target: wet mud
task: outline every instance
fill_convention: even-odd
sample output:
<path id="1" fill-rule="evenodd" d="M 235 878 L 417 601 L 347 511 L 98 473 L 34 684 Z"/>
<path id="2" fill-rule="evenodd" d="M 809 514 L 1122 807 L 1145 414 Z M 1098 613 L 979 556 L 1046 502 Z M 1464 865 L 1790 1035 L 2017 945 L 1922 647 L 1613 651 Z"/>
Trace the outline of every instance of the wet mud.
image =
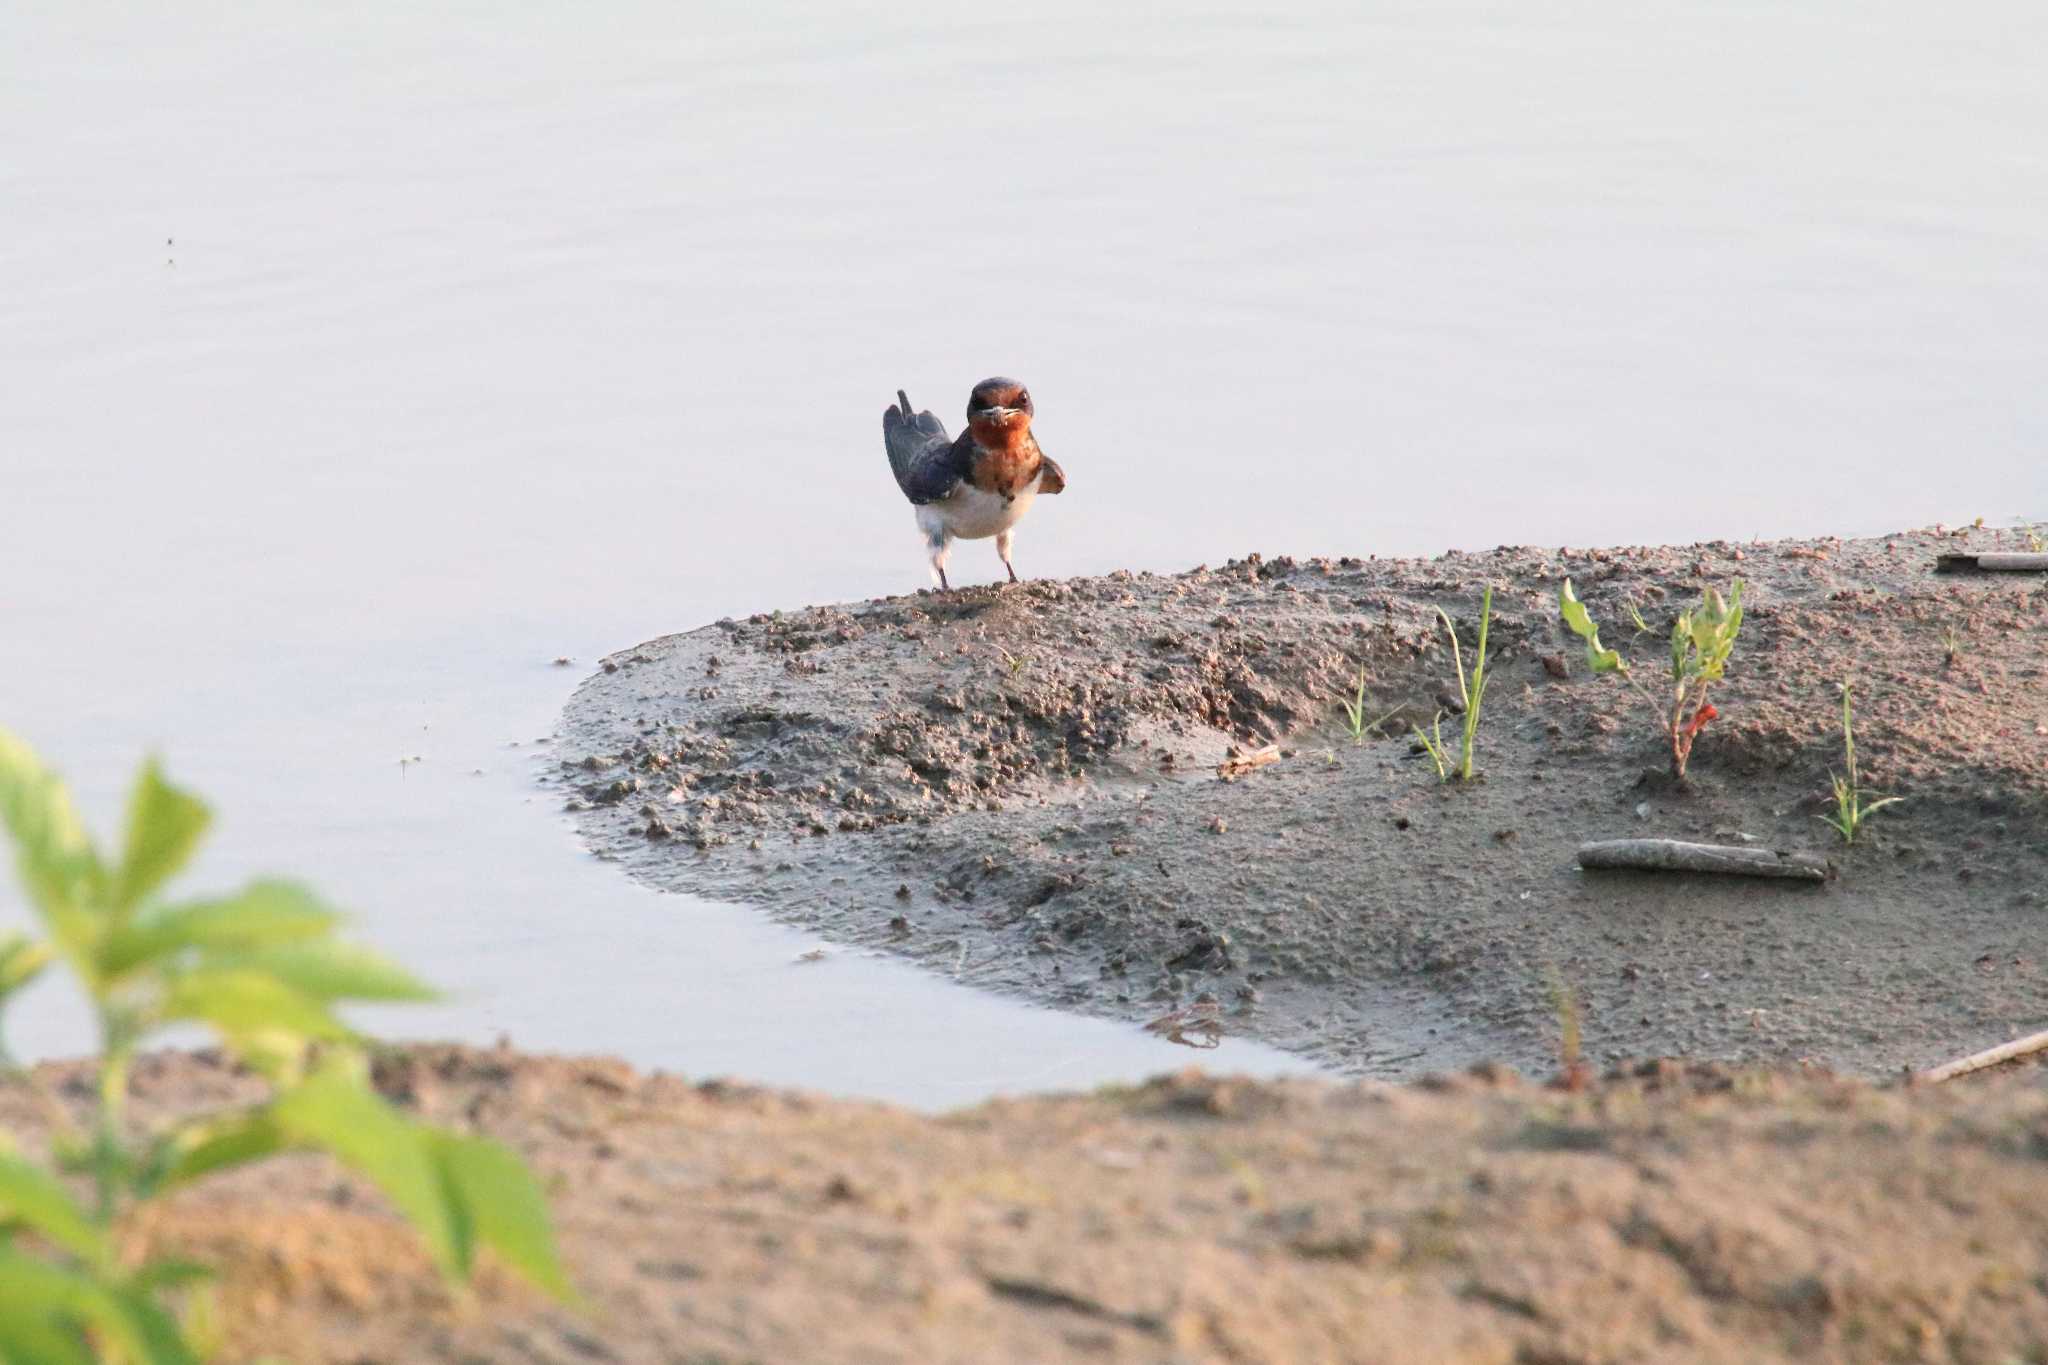
<path id="1" fill-rule="evenodd" d="M 1657 1055 L 1892 1073 L 2048 1023 L 2041 967 L 2048 925 L 2048 588 L 2040 575 L 1937 575 L 1937 554 L 2013 547 L 2011 532 L 1933 529 L 1875 538 L 1585 550 L 1517 548 L 1423 560 L 1249 558 L 1174 575 L 1128 574 L 930 593 L 725 621 L 612 654 L 567 704 L 557 785 L 590 847 L 646 883 L 752 904 L 839 942 L 895 952 L 972 985 L 1182 1032 L 1186 1041 L 1253 1035 L 1348 1073 L 1397 1078 L 1496 1058 L 1529 1069 L 1555 1064 L 1571 1014 L 1591 1063 Z M 1591 675 L 1555 604 L 1566 577 L 1645 677 L 1667 665 L 1669 620 L 1705 589 L 1744 580 L 1744 627 L 1684 785 L 1674 781 L 1650 710 L 1614 677 Z M 1583 839 L 1656 836 L 1814 851 L 1835 863 L 1826 884 L 1579 871 L 1572 855 Z M 1469 667 L 1484 587 L 1493 586 L 1492 661 L 1472 783 L 1440 783 L 1411 726 L 1460 727 L 1457 677 L 1439 610 L 1453 619 Z M 1848 848 L 1820 821 L 1843 763 L 1839 684 L 1854 680 L 1860 777 L 1868 792 L 1904 796 Z M 1368 736 L 1354 743 L 1341 710 L 1363 673 Z M 1227 760 L 1268 746 L 1279 760 L 1250 768 Z"/>

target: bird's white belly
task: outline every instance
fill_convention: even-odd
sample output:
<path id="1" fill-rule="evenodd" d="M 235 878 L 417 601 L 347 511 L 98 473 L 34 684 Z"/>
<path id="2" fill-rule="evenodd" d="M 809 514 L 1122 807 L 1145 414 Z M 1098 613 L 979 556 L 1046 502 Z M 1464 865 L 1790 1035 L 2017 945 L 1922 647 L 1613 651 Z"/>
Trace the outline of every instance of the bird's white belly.
<path id="1" fill-rule="evenodd" d="M 962 482 L 951 497 L 918 509 L 921 524 L 930 516 L 927 532 L 935 526 L 956 539 L 980 539 L 998 535 L 1014 526 L 1025 515 L 1036 495 L 1042 474 L 1013 497 L 1008 499 Z"/>

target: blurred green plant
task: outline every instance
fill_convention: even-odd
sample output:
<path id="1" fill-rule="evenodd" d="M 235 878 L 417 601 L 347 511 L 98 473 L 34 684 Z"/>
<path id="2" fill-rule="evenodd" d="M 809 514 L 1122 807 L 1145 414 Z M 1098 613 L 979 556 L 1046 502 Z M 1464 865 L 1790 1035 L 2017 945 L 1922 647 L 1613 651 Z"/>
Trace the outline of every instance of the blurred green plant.
<path id="1" fill-rule="evenodd" d="M 1836 812 L 1832 815 L 1815 817 L 1836 830 L 1842 837 L 1845 844 L 1853 844 L 1865 820 L 1877 811 L 1903 801 L 1903 796 L 1884 797 L 1868 804 L 1864 803 L 1860 785 L 1854 741 L 1850 681 L 1842 684 L 1842 724 L 1844 743 L 1846 776 L 1830 773 Z"/>
<path id="2" fill-rule="evenodd" d="M 124 1258 L 121 1231 L 143 1206 L 203 1177 L 291 1150 L 323 1150 L 375 1183 L 419 1232 L 435 1264 L 451 1281 L 467 1282 L 483 1246 L 559 1299 L 574 1298 L 556 1254 L 544 1199 L 520 1158 L 493 1141 L 418 1124 L 388 1104 L 372 1088 L 362 1041 L 335 1011 L 349 1001 L 428 1001 L 435 993 L 399 967 L 336 936 L 342 918 L 299 885 L 260 880 L 229 896 L 166 902 L 157 893 L 190 860 L 211 821 L 209 809 L 147 762 L 135 783 L 119 858 L 104 859 L 79 820 L 65 786 L 19 738 L 0 728 L 0 820 L 14 844 L 19 883 L 48 936 L 0 935 L 0 1009 L 50 963 L 62 959 L 83 988 L 98 1024 L 97 1082 L 90 1114 L 81 1124 L 51 1095 L 53 1170 L 27 1158 L 0 1132 L 0 1360 L 15 1365 L 178 1365 L 203 1359 L 211 1311 L 206 1268 L 177 1260 Z M 272 1086 L 269 1101 L 250 1109 L 197 1116 L 144 1132 L 126 1116 L 131 1062 L 166 1026 L 209 1027 L 229 1051 Z"/>
<path id="3" fill-rule="evenodd" d="M 5 1007 L 10 997 L 42 971 L 54 957 L 53 950 L 18 930 L 0 934 L 0 1076 L 15 1068 L 15 1064 L 6 1046 L 4 1033 Z"/>
<path id="4" fill-rule="evenodd" d="M 1700 604 L 1677 615 L 1671 627 L 1671 691 L 1662 694 L 1641 680 L 1618 651 L 1602 646 L 1598 629 L 1567 578 L 1559 598 L 1561 616 L 1569 629 L 1586 643 L 1587 663 L 1594 673 L 1617 673 L 1653 709 L 1669 745 L 1674 775 L 1685 780 L 1692 746 L 1701 730 L 1720 714 L 1707 697 L 1712 684 L 1722 679 L 1742 621 L 1742 580 L 1735 580 L 1726 598 L 1715 588 L 1705 588 Z"/>
<path id="5" fill-rule="evenodd" d="M 1412 726 L 1413 733 L 1431 759 L 1440 781 L 1448 781 L 1454 776 L 1468 782 L 1474 775 L 1474 759 L 1476 736 L 1487 679 L 1486 647 L 1490 628 L 1492 589 L 1490 585 L 1484 591 L 1474 664 L 1469 674 L 1465 669 L 1454 625 L 1448 615 L 1439 607 L 1437 613 L 1450 639 L 1463 709 L 1463 725 L 1460 748 L 1455 758 L 1445 746 L 1440 730 L 1441 712 L 1433 720 L 1430 733 L 1423 731 L 1420 726 Z"/>

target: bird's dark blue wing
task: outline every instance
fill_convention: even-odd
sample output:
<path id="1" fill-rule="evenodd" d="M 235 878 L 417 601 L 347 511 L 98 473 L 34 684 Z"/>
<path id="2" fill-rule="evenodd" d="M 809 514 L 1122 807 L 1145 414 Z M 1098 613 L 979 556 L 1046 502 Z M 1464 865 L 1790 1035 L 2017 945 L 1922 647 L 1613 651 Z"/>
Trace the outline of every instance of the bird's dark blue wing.
<path id="1" fill-rule="evenodd" d="M 914 414 L 905 393 L 899 391 L 899 405 L 886 409 L 883 418 L 885 445 L 892 470 L 901 489 L 912 504 L 921 505 L 942 500 L 951 495 L 965 475 L 942 423 L 929 411 Z"/>

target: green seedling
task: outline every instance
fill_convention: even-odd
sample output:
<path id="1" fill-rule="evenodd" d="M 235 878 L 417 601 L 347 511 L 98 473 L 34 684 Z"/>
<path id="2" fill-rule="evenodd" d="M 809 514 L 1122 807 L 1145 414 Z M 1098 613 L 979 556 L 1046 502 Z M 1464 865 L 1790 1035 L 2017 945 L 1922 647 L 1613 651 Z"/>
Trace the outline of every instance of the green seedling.
<path id="1" fill-rule="evenodd" d="M 48 1163 L 16 1151 L 0 1134 L 0 1361 L 61 1365 L 189 1365 L 201 1359 L 213 1312 L 206 1268 L 137 1251 L 152 1206 L 202 1178 L 291 1151 L 324 1151 L 373 1182 L 418 1231 L 438 1268 L 453 1282 L 468 1281 L 484 1248 L 560 1299 L 571 1299 L 539 1188 L 517 1155 L 493 1141 L 419 1124 L 384 1101 L 371 1085 L 364 1042 L 336 1011 L 351 1002 L 424 1001 L 435 994 L 399 967 L 336 936 L 341 916 L 296 883 L 261 880 L 226 896 L 167 901 L 160 890 L 193 856 L 212 818 L 207 807 L 146 763 L 133 790 L 122 850 L 109 858 L 89 838 L 63 785 L 17 737 L 0 728 L 0 823 L 12 840 L 19 879 L 46 937 L 0 937 L 0 1004 L 56 961 L 75 977 L 98 1025 L 97 1081 L 81 1121 L 52 1093 L 40 1094 L 56 1126 Z M 269 1098 L 251 1108 L 190 1115 L 147 1129 L 128 1114 L 131 1064 L 166 1028 L 207 1027 L 234 1058 L 269 1085 Z"/>
<path id="2" fill-rule="evenodd" d="M 1361 664 L 1354 693 L 1349 699 L 1339 698 L 1345 716 L 1347 729 L 1355 744 L 1360 744 L 1365 736 L 1379 732 L 1380 727 L 1397 712 L 1392 709 L 1369 723 L 1365 718 L 1365 695 L 1368 677 L 1365 667 Z"/>
<path id="3" fill-rule="evenodd" d="M 1842 715 L 1846 776 L 1830 773 L 1836 811 L 1833 815 L 1816 817 L 1840 833 L 1845 844 L 1852 844 L 1866 819 L 1879 810 L 1905 800 L 1899 796 L 1885 797 L 1865 805 L 1860 788 L 1854 742 L 1850 682 L 1842 683 Z"/>
<path id="4" fill-rule="evenodd" d="M 1366 728 L 1364 713 L 1364 703 L 1367 675 L 1365 667 L 1361 664 L 1354 693 L 1350 699 L 1339 699 L 1346 718 L 1348 730 L 1355 744 L 1362 743 Z"/>
<path id="5" fill-rule="evenodd" d="M 1601 644 L 1598 628 L 1567 578 L 1559 598 L 1564 623 L 1586 643 L 1587 663 L 1594 673 L 1616 673 L 1653 709 L 1670 750 L 1674 776 L 1684 781 L 1692 748 L 1701 730 L 1720 713 L 1707 698 L 1712 685 L 1722 678 L 1742 621 L 1742 580 L 1734 580 L 1726 599 L 1717 589 L 1706 588 L 1698 605 L 1678 614 L 1672 625 L 1669 691 L 1661 691 L 1644 682 L 1619 652 Z"/>
<path id="6" fill-rule="evenodd" d="M 1441 783 L 1449 781 L 1455 769 L 1455 763 L 1445 747 L 1440 728 L 1441 714 L 1439 710 L 1432 722 L 1431 732 L 1426 732 L 1418 725 L 1411 725 L 1412 732 L 1432 762 Z"/>
<path id="7" fill-rule="evenodd" d="M 1425 734 L 1419 726 L 1412 727 L 1414 734 L 1429 754 L 1437 770 L 1440 781 L 1448 781 L 1454 774 L 1460 781 L 1470 781 L 1474 774 L 1474 750 L 1484 692 L 1488 680 L 1486 647 L 1490 627 L 1492 590 L 1489 584 L 1483 595 L 1481 620 L 1473 669 L 1467 675 L 1453 622 L 1440 607 L 1436 610 L 1450 640 L 1464 711 L 1464 722 L 1458 758 L 1454 764 L 1444 746 L 1440 728 L 1441 713 L 1432 721 L 1432 734 Z"/>

